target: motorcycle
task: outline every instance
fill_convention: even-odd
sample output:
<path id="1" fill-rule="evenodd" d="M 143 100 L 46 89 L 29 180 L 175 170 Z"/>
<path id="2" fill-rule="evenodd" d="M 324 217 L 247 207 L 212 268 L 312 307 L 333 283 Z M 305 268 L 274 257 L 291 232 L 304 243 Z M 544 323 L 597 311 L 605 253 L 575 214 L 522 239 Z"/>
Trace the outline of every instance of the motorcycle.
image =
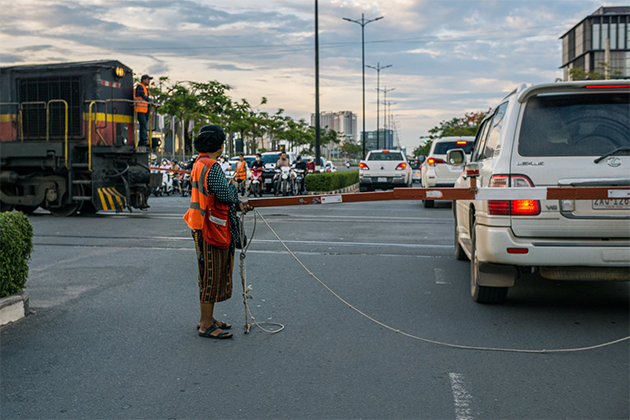
<path id="1" fill-rule="evenodd" d="M 251 171 L 251 175 L 250 190 L 252 194 L 253 192 L 254 197 L 262 197 L 262 168 L 253 168 Z"/>
<path id="2" fill-rule="evenodd" d="M 295 175 L 290 167 L 286 167 L 276 168 L 275 170 L 276 174 L 274 178 L 275 182 L 275 186 L 276 196 L 282 193 L 283 197 L 292 194 L 292 188 L 294 176 Z"/>
<path id="3" fill-rule="evenodd" d="M 192 186 L 190 180 L 190 174 L 188 173 L 181 173 L 179 178 L 182 198 L 183 197 L 187 196 L 185 195 L 190 195 L 191 193 Z"/>
<path id="4" fill-rule="evenodd" d="M 167 172 L 163 172 L 162 175 L 162 183 L 160 187 L 158 187 L 160 190 L 160 195 L 164 194 L 169 195 L 175 191 L 174 188 L 173 178 Z"/>
<path id="5" fill-rule="evenodd" d="M 350 162 L 351 161 L 346 161 L 346 162 L 345 164 L 348 169 L 349 169 L 351 165 Z"/>
<path id="6" fill-rule="evenodd" d="M 294 169 L 295 178 L 294 179 L 294 186 L 293 190 L 294 190 L 296 195 L 300 195 L 304 194 L 304 181 L 305 177 L 304 170 L 298 169 Z"/>

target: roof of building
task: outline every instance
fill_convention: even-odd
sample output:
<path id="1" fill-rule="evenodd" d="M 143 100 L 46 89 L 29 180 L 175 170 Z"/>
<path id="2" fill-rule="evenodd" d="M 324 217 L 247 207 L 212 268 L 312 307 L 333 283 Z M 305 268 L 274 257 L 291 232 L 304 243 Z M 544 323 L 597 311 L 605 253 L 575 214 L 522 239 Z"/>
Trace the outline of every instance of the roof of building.
<path id="1" fill-rule="evenodd" d="M 584 18 L 570 29 L 560 36 L 560 39 L 564 38 L 567 35 L 574 29 L 581 24 L 590 17 L 609 16 L 630 15 L 630 6 L 620 6 L 612 7 L 602 6 L 590 15 Z"/>

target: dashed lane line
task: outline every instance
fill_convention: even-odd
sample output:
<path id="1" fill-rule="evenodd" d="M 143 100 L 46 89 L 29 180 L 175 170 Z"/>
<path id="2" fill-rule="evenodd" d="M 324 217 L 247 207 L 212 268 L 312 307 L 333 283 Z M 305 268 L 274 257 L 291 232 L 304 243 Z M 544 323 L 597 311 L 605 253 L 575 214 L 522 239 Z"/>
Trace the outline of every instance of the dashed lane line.
<path id="1" fill-rule="evenodd" d="M 449 373 L 452 391 L 455 407 L 455 414 L 456 420 L 473 420 L 471 404 L 473 399 L 471 395 L 466 389 L 464 379 L 465 381 L 464 375 L 460 373 Z"/>

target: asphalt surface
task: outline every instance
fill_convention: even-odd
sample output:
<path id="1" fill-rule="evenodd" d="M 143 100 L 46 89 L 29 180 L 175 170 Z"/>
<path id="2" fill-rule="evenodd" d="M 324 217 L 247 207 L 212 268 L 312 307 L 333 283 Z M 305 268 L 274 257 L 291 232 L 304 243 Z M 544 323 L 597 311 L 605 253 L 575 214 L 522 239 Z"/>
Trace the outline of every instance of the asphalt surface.
<path id="1" fill-rule="evenodd" d="M 124 418 L 128 419 L 223 418 L 377 418 L 484 419 L 490 418 L 629 419 L 629 342 L 585 352 L 542 355 L 461 350 L 421 342 L 393 333 L 361 317 L 324 289 L 288 255 L 259 220 L 246 260 L 248 281 L 253 288 L 250 306 L 257 320 L 283 323 L 287 329 L 272 336 L 254 328 L 248 336 L 243 334 L 244 313 L 237 269 L 233 299 L 217 305 L 216 317 L 233 325 L 234 339 L 218 341 L 198 337 L 194 328 L 199 318 L 194 246 L 182 217 L 189 203 L 185 197 L 151 198 L 151 211 L 120 214 L 105 213 L 89 217 L 55 218 L 43 212 L 31 216 L 35 234 L 28 290 L 34 314 L 0 330 L 1 418 Z M 501 305 L 478 305 L 469 296 L 469 264 L 453 258 L 451 204 L 439 201 L 435 209 L 423 209 L 420 202 L 378 202 L 262 209 L 262 213 L 307 267 L 352 305 L 384 323 L 414 335 L 461 345 L 531 349 L 573 348 L 601 343 L 629 335 L 629 284 L 552 282 L 528 275 L 511 290 L 508 302 Z M 251 239 L 253 216 L 248 215 L 247 229 Z"/>

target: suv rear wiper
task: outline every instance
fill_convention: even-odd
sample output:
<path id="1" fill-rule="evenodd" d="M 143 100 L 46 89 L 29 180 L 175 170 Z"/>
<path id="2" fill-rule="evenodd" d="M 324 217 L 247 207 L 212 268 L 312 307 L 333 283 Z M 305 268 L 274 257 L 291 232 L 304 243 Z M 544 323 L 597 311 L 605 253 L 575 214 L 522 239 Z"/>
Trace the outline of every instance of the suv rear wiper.
<path id="1" fill-rule="evenodd" d="M 630 150 L 630 146 L 622 146 L 604 154 L 598 158 L 594 160 L 594 163 L 598 163 L 607 157 L 611 156 L 618 153 L 619 152 L 629 152 Z"/>

